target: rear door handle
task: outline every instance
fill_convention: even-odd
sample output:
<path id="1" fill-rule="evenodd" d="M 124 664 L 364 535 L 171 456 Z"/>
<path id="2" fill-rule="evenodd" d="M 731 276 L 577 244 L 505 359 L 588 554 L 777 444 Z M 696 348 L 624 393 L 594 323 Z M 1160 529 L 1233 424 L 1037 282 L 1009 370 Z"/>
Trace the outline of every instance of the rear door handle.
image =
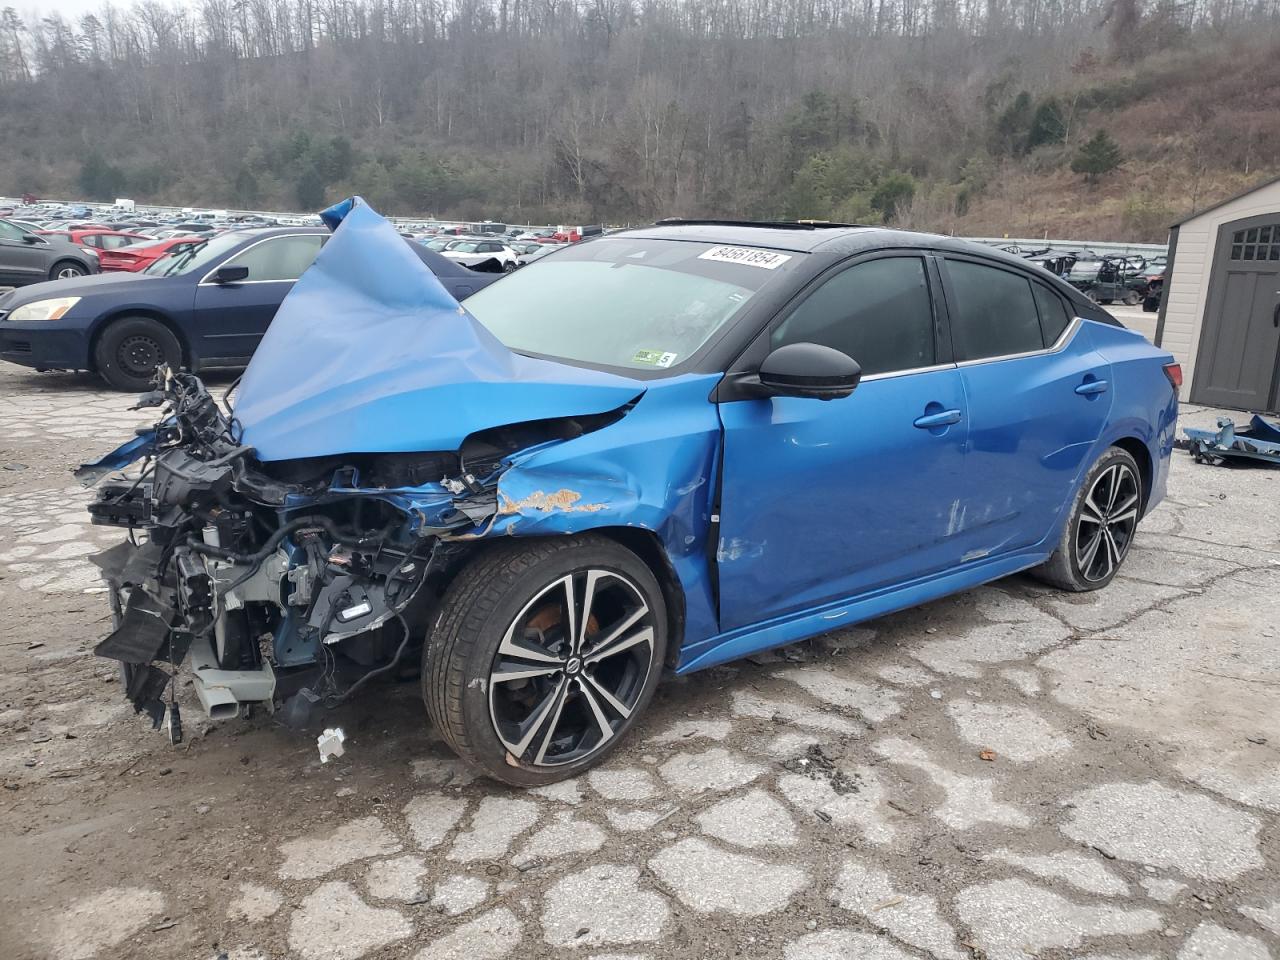
<path id="1" fill-rule="evenodd" d="M 927 429 L 955 424 L 961 420 L 961 411 L 956 409 L 942 411 L 938 413 L 925 415 L 914 420 L 913 424 L 916 428 Z"/>
<path id="2" fill-rule="evenodd" d="M 1078 385 L 1075 389 L 1076 394 L 1084 396 L 1091 396 L 1101 394 L 1107 391 L 1109 386 L 1108 381 L 1102 380 L 1089 380 Z"/>

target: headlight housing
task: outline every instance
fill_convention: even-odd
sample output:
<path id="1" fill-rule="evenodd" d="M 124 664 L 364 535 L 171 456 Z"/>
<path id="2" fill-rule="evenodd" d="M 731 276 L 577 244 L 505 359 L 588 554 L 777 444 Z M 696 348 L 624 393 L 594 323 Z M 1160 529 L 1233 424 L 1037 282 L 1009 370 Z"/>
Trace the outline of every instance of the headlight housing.
<path id="1" fill-rule="evenodd" d="M 80 301 L 80 297 L 71 296 L 38 300 L 15 308 L 8 314 L 7 319 L 13 322 L 56 320 L 61 318 L 76 304 Z"/>

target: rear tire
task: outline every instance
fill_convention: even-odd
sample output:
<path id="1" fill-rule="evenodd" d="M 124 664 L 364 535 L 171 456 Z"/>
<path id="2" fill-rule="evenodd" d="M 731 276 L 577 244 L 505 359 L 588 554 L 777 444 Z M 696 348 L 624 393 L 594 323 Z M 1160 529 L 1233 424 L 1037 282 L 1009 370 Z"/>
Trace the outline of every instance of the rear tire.
<path id="1" fill-rule="evenodd" d="M 1128 306 L 1136 306 L 1141 302 L 1142 298 L 1140 294 L 1134 290 L 1127 292 L 1123 300 L 1123 303 Z"/>
<path id="2" fill-rule="evenodd" d="M 651 699 L 665 661 L 667 622 L 664 596 L 652 572 L 636 555 L 602 536 L 585 535 L 503 544 L 485 550 L 460 571 L 447 590 L 427 644 L 422 675 L 423 697 L 432 722 L 459 757 L 482 773 L 508 784 L 527 788 L 566 779 L 597 765 L 621 743 Z M 574 597 L 574 615 L 567 615 L 569 593 Z"/>
<path id="3" fill-rule="evenodd" d="M 162 363 L 177 371 L 182 365 L 182 349 L 177 337 L 163 324 L 150 317 L 121 317 L 111 322 L 99 337 L 94 349 L 95 369 L 111 387 L 117 390 L 139 392 L 151 388 L 156 366 Z"/>
<path id="4" fill-rule="evenodd" d="M 73 279 L 87 275 L 89 271 L 81 264 L 68 260 L 55 262 L 50 271 L 49 280 Z"/>
<path id="5" fill-rule="evenodd" d="M 1110 583 L 1120 568 L 1132 544 L 1140 517 L 1145 495 L 1138 466 L 1132 455 L 1120 447 L 1112 446 L 1091 467 L 1078 491 L 1057 548 L 1048 561 L 1030 572 L 1039 579 L 1066 591 L 1083 592 L 1100 589 Z"/>

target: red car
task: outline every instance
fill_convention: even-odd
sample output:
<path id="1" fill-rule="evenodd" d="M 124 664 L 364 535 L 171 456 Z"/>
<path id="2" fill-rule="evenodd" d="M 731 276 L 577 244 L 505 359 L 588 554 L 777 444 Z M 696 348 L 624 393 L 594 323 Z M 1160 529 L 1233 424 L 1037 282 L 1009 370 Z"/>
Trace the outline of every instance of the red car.
<path id="1" fill-rule="evenodd" d="M 48 230 L 38 231 L 42 234 L 62 236 L 81 247 L 90 247 L 99 251 L 113 250 L 147 239 L 143 234 L 109 230 L 100 228 L 74 228 L 63 230 Z"/>
<path id="2" fill-rule="evenodd" d="M 100 269 L 104 272 L 117 271 L 140 272 L 162 257 L 166 256 L 193 242 L 203 242 L 204 238 L 189 236 L 176 236 L 159 240 L 143 237 L 137 242 L 115 249 L 105 249 L 100 252 Z"/>

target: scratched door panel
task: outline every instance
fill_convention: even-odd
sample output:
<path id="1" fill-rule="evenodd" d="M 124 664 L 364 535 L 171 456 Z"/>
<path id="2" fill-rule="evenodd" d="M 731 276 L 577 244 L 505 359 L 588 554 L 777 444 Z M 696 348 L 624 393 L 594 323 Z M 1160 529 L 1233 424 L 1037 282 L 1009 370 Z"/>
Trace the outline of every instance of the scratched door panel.
<path id="1" fill-rule="evenodd" d="M 953 566 L 964 550 L 951 535 L 959 508 L 955 502 L 964 483 L 964 457 L 967 422 L 959 373 L 950 368 L 864 381 L 848 398 L 830 401 L 779 397 L 721 404 L 725 434 L 724 473 L 719 550 L 722 628 L 727 630 L 814 605 L 867 592 Z M 916 420 L 934 411 L 959 410 L 960 422 L 932 429 L 914 426 Z"/>

